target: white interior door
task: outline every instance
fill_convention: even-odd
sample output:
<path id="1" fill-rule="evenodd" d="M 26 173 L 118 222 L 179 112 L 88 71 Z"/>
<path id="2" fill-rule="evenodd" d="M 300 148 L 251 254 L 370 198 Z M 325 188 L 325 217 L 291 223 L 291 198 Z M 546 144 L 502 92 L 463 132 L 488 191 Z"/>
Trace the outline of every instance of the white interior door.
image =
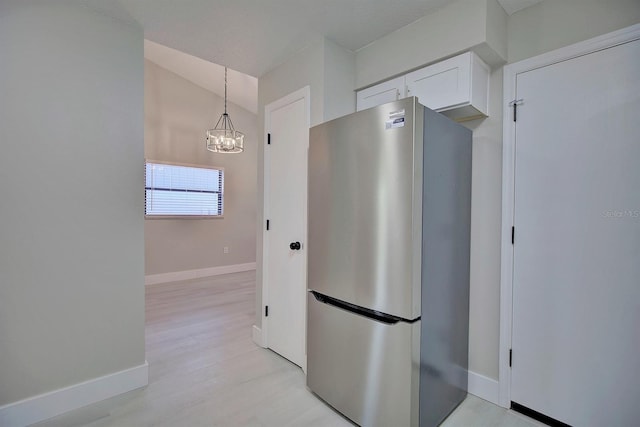
<path id="1" fill-rule="evenodd" d="M 640 352 L 640 41 L 635 41 L 517 75 L 517 97 L 525 101 L 518 109 L 515 143 L 515 234 L 513 276 L 513 306 L 511 400 L 562 422 L 577 426 L 637 426 L 640 419 L 640 372 L 638 359 Z"/>
<path id="2" fill-rule="evenodd" d="M 265 125 L 270 143 L 265 146 L 265 217 L 269 222 L 269 230 L 265 231 L 264 272 L 265 285 L 263 299 L 268 308 L 268 314 L 264 314 L 263 321 L 266 327 L 266 343 L 268 347 L 299 366 L 305 368 L 306 296 L 306 253 L 305 249 L 307 206 L 307 164 L 309 129 L 309 89 L 305 88 L 265 107 Z"/>

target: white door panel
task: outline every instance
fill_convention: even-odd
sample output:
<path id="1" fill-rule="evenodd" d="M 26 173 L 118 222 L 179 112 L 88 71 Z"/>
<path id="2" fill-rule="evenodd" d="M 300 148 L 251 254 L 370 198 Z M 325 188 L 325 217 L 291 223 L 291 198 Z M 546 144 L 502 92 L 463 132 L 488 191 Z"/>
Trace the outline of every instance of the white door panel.
<path id="1" fill-rule="evenodd" d="M 432 109 L 437 110 L 470 102 L 471 82 L 471 71 L 472 53 L 469 52 L 412 72 L 406 75 L 406 82 L 409 95 L 418 97 L 420 103 Z"/>
<path id="2" fill-rule="evenodd" d="M 361 90 L 356 93 L 356 110 L 359 111 L 370 108 L 400 99 L 406 97 L 405 88 L 405 80 L 404 75 L 396 78 L 389 80 L 368 88 Z"/>
<path id="3" fill-rule="evenodd" d="M 515 145 L 515 234 L 513 280 L 513 307 L 511 400 L 563 422 L 576 426 L 637 425 L 640 415 L 640 373 L 638 362 L 640 336 L 640 40 L 517 75 L 517 96 L 525 101 L 518 109 Z"/>
<path id="4" fill-rule="evenodd" d="M 269 221 L 269 229 L 265 234 L 265 253 L 264 266 L 267 291 L 265 300 L 269 308 L 269 315 L 263 319 L 267 324 L 267 346 L 299 366 L 304 366 L 305 323 L 306 313 L 306 261 L 305 256 L 306 222 L 308 133 L 308 110 L 306 97 L 295 97 L 288 102 L 276 102 L 275 108 L 267 106 L 265 115 L 271 143 L 265 147 L 265 173 L 266 177 L 265 200 L 265 216 Z M 300 250 L 291 249 L 290 244 L 298 241 L 302 245 Z"/>

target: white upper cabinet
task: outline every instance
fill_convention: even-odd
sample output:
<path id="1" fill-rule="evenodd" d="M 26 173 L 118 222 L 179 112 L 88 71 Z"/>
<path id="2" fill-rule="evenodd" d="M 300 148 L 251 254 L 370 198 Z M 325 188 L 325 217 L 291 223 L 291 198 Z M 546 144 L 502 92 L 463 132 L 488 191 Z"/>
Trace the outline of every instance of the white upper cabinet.
<path id="1" fill-rule="evenodd" d="M 416 96 L 421 104 L 444 114 L 457 121 L 463 121 L 488 116 L 489 67 L 473 52 L 468 52 L 451 58 L 357 92 L 357 111 L 397 99 L 390 96 L 394 89 L 400 98 L 407 96 Z"/>
<path id="2" fill-rule="evenodd" d="M 357 111 L 362 110 L 393 101 L 406 97 L 406 89 L 404 76 L 401 76 L 394 79 L 386 81 L 374 86 L 361 90 L 356 93 L 356 105 Z"/>
<path id="3" fill-rule="evenodd" d="M 468 52 L 410 73 L 406 75 L 407 96 L 417 96 L 420 103 L 436 111 L 443 112 L 452 119 L 461 120 L 488 116 L 488 108 L 489 67 L 472 52 Z"/>

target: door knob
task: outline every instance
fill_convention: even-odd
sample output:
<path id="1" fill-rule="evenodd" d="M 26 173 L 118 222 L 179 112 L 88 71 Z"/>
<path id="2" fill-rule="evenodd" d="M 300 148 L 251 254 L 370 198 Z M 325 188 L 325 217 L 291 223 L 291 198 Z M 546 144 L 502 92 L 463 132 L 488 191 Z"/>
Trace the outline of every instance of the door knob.
<path id="1" fill-rule="evenodd" d="M 289 246 L 291 250 L 299 250 L 301 249 L 301 245 L 300 242 L 291 242 Z"/>

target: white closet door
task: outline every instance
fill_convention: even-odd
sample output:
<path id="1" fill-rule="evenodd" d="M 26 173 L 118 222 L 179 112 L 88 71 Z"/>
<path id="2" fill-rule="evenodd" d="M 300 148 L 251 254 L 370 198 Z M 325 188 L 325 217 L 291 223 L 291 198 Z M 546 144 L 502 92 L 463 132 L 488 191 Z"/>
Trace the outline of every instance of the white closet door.
<path id="1" fill-rule="evenodd" d="M 304 88 L 270 104 L 265 107 L 265 125 L 271 141 L 265 148 L 265 218 L 269 220 L 269 230 L 265 232 L 265 251 L 263 261 L 266 290 L 263 299 L 269 309 L 263 313 L 263 324 L 266 328 L 267 347 L 306 370 L 305 344 L 306 324 L 306 273 L 307 161 L 309 141 L 308 88 Z"/>
<path id="2" fill-rule="evenodd" d="M 560 421 L 576 426 L 631 426 L 640 423 L 640 86 L 640 40 L 604 50 L 517 75 L 517 97 L 525 101 L 518 109 L 516 128 L 515 198 L 515 230 L 513 292 L 513 355 L 511 400 Z"/>

